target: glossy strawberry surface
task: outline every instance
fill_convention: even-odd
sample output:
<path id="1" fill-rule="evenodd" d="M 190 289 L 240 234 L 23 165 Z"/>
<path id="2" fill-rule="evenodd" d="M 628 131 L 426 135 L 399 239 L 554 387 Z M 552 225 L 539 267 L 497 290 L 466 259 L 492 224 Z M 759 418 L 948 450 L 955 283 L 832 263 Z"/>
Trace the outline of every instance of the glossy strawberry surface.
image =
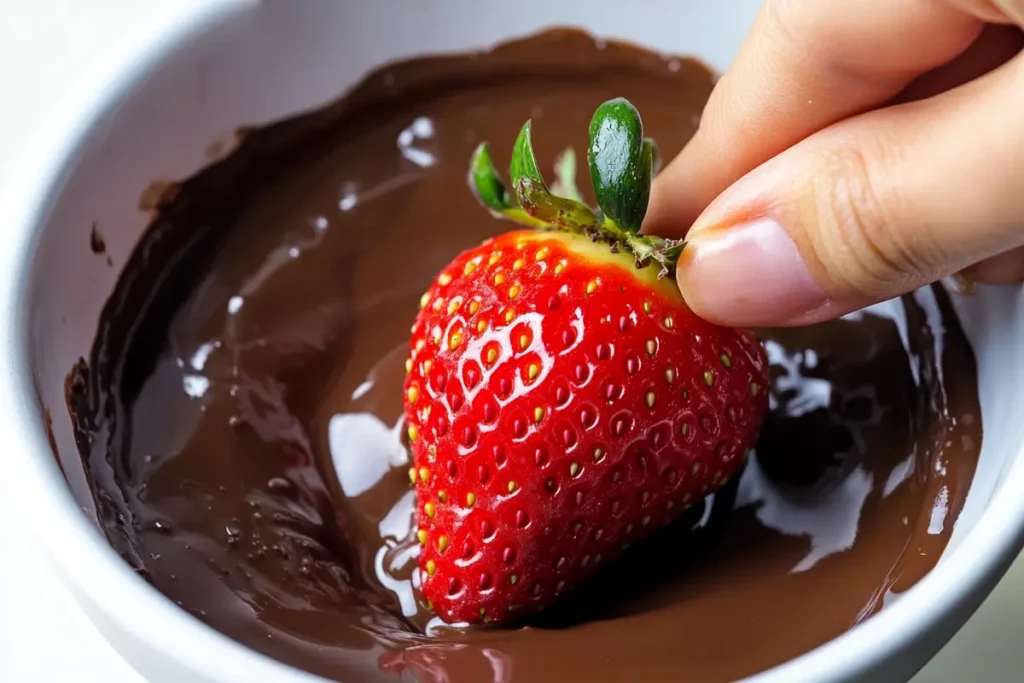
<path id="1" fill-rule="evenodd" d="M 767 411 L 767 363 L 761 346 L 750 333 L 711 325 L 689 311 L 671 279 L 657 280 L 657 267 L 636 268 L 633 257 L 569 232 L 511 232 L 459 255 L 425 292 L 413 329 L 405 392 L 406 421 L 413 457 L 410 479 L 416 486 L 421 591 L 444 620 L 451 622 L 501 621 L 545 606 L 593 573 L 636 539 L 669 522 L 693 502 L 718 487 L 738 470 Z"/>

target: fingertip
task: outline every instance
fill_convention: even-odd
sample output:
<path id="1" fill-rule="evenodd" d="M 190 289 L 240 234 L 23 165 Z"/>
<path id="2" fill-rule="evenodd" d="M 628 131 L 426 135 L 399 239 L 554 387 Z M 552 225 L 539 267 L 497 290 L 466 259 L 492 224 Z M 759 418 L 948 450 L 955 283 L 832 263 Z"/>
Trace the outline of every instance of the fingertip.
<path id="1" fill-rule="evenodd" d="M 772 218 L 761 218 L 737 225 L 702 229 L 687 245 L 677 267 L 677 282 L 685 301 L 695 313 L 714 323 L 736 327 L 783 326 L 797 324 L 829 303 L 829 298 L 810 274 L 795 244 L 782 227 Z"/>

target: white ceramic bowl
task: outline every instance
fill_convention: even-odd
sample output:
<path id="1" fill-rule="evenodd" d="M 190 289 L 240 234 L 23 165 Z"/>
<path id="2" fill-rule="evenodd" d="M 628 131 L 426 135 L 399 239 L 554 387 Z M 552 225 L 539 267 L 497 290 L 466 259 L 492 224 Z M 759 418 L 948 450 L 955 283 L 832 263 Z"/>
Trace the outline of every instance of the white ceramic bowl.
<path id="1" fill-rule="evenodd" d="M 311 682 L 322 680 L 262 656 L 208 628 L 179 609 L 139 577 L 113 552 L 75 500 L 46 440 L 47 408 L 58 443 L 71 438 L 64 398 L 64 378 L 71 365 L 90 348 L 100 310 L 119 273 L 99 259 L 83 256 L 92 218 L 101 224 L 114 265 L 123 263 L 148 220 L 137 208 L 139 195 L 152 179 L 183 179 L 204 165 L 204 152 L 212 142 L 229 140 L 237 125 L 262 123 L 328 102 L 380 61 L 425 53 L 478 47 L 553 25 L 580 25 L 602 36 L 630 39 L 660 50 L 697 54 L 718 68 L 726 67 L 759 7 L 758 0 L 687 2 L 680 0 L 520 0 L 502 7 L 473 0 L 354 0 L 347 2 L 320 0 L 211 0 L 178 3 L 131 37 L 67 101 L 23 168 L 9 201 L 4 248 L 0 251 L 0 298 L 4 333 L 0 364 L 0 426 L 6 466 L 30 508 L 27 512 L 65 583 L 113 646 L 150 681 L 170 683 Z M 1024 291 L 1003 287 L 955 301 L 978 357 L 985 442 L 976 477 L 948 548 L 936 568 L 891 607 L 826 645 L 752 679 L 760 682 L 905 681 L 954 634 L 999 579 L 1024 542 L 1024 410 Z M 71 486 L 81 485 L 70 466 Z"/>

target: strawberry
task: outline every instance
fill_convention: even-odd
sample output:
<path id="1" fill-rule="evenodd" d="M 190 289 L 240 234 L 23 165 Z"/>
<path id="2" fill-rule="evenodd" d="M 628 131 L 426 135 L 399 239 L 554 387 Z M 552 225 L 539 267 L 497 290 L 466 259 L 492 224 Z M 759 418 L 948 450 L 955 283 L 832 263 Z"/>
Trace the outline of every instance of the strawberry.
<path id="1" fill-rule="evenodd" d="M 655 147 L 643 137 L 639 114 L 621 98 L 603 104 L 594 115 L 588 159 L 600 212 L 585 206 L 572 185 L 574 158 L 567 152 L 558 167 L 558 191 L 549 190 L 537 168 L 527 121 L 515 144 L 511 169 L 515 203 L 494 169 L 486 143 L 474 153 L 469 180 L 480 201 L 495 214 L 531 226 L 504 234 L 460 254 L 437 277 L 423 297 L 412 332 L 405 387 L 405 415 L 414 464 L 408 473 L 417 493 L 420 590 L 441 618 L 448 622 L 500 622 L 545 607 L 618 555 L 629 543 L 664 525 L 738 472 L 767 412 L 767 363 L 763 349 L 750 332 L 715 326 L 692 313 L 668 274 L 683 244 L 639 234 L 656 162 Z"/>

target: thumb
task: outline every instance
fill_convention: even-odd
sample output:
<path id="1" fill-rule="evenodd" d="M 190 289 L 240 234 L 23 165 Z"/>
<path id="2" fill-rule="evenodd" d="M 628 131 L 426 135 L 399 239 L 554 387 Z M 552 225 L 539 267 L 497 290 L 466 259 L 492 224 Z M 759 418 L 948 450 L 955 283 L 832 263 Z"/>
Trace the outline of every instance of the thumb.
<path id="1" fill-rule="evenodd" d="M 867 113 L 826 128 L 757 168 L 719 196 L 692 226 L 676 275 L 686 301 L 700 315 L 719 324 L 742 326 L 779 326 L 804 324 L 825 320 L 916 289 L 993 256 L 1024 245 L 1024 196 L 1019 183 L 1024 174 L 1024 129 L 1018 116 L 1024 107 L 1024 63 L 1019 56 L 983 77 L 933 98 Z"/>

